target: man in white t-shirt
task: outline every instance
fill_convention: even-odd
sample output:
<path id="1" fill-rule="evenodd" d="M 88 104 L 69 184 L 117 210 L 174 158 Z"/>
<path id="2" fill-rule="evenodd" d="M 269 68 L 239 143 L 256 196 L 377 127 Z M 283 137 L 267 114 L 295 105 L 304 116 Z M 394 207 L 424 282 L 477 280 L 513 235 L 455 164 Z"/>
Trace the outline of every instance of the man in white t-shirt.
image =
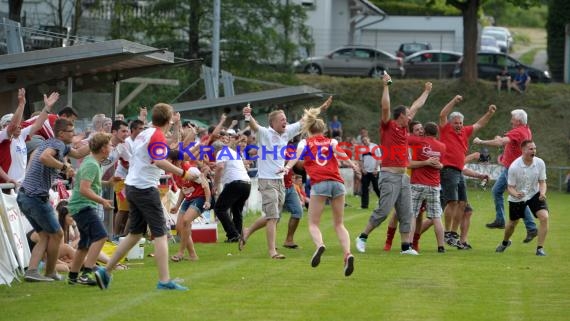
<path id="1" fill-rule="evenodd" d="M 302 119 L 293 124 L 288 124 L 284 110 L 275 110 L 268 115 L 269 127 L 260 127 L 251 114 L 251 108 L 246 106 L 243 110 L 244 115 L 249 121 L 249 125 L 252 131 L 256 133 L 257 137 L 258 153 L 257 163 L 258 169 L 258 183 L 262 201 L 262 210 L 265 215 L 254 222 L 250 227 L 243 230 L 243 235 L 239 241 L 241 249 L 249 237 L 257 230 L 266 227 L 268 252 L 271 259 L 285 259 L 284 255 L 278 253 L 276 249 L 276 227 L 285 199 L 285 189 L 282 170 L 284 166 L 285 162 L 284 156 L 286 147 L 289 141 L 301 132 Z M 323 112 L 330 106 L 332 100 L 332 96 L 320 107 Z"/>
<path id="2" fill-rule="evenodd" d="M 132 121 L 129 126 L 130 130 L 130 136 L 125 139 L 124 143 L 118 145 L 116 149 L 118 156 L 117 165 L 114 176 L 122 179 L 117 181 L 116 181 L 114 185 L 115 196 L 117 201 L 117 211 L 115 215 L 113 230 L 116 238 L 127 234 L 129 205 L 126 196 L 126 192 L 124 180 L 128 174 L 129 164 L 132 154 L 134 140 L 144 129 L 144 122 L 137 119 Z"/>
<path id="3" fill-rule="evenodd" d="M 369 136 L 364 136 L 362 139 L 362 145 L 367 148 L 366 152 L 362 155 L 360 167 L 362 172 L 361 185 L 361 209 L 367 209 L 369 205 L 369 185 L 371 184 L 376 195 L 380 198 L 380 193 L 378 185 L 379 174 L 381 162 L 381 151 L 378 145 L 371 142 Z"/>
<path id="4" fill-rule="evenodd" d="M 123 257 L 138 243 L 142 236 L 149 228 L 154 239 L 156 265 L 157 265 L 159 281 L 156 288 L 160 290 L 187 290 L 188 288 L 179 284 L 170 278 L 168 259 L 167 229 L 159 191 L 157 187 L 163 170 L 179 176 L 186 180 L 195 180 L 198 176 L 175 166 L 166 159 L 168 152 L 168 147 L 164 132 L 169 132 L 172 115 L 172 106 L 162 103 L 157 103 L 152 110 L 152 122 L 153 126 L 140 133 L 135 140 L 129 164 L 129 171 L 125 179 L 127 198 L 130 210 L 129 215 L 129 233 L 120 244 L 106 266 L 95 271 L 98 286 L 102 289 L 107 289 L 111 280 L 111 273 L 119 261 Z"/>
<path id="5" fill-rule="evenodd" d="M 215 171 L 214 192 L 217 195 L 214 210 L 216 216 L 224 228 L 227 238 L 226 243 L 238 242 L 242 234 L 243 226 L 243 222 L 242 213 L 245 203 L 249 197 L 251 186 L 250 179 L 242 159 L 235 149 L 235 143 L 230 143 L 230 139 L 227 135 L 220 137 L 223 145 L 217 154 L 215 159 L 216 165 Z M 231 210 L 231 216 L 228 214 Z M 221 146 L 217 144 L 213 146 Z"/>
<path id="6" fill-rule="evenodd" d="M 549 213 L 546 201 L 546 193 L 547 189 L 546 180 L 546 168 L 543 160 L 535 156 L 536 152 L 536 146 L 534 142 L 530 140 L 526 140 L 521 143 L 522 155 L 513 162 L 508 170 L 508 182 L 509 220 L 506 225 L 504 236 L 502 243 L 496 248 L 496 252 L 504 252 L 512 243 L 510 239 L 520 218 L 524 218 L 525 214 L 525 210 L 527 206 L 535 217 L 539 219 L 540 223 L 538 230 L 538 237 L 536 253 L 537 256 L 546 256 L 543 247 L 548 229 L 548 223 Z"/>

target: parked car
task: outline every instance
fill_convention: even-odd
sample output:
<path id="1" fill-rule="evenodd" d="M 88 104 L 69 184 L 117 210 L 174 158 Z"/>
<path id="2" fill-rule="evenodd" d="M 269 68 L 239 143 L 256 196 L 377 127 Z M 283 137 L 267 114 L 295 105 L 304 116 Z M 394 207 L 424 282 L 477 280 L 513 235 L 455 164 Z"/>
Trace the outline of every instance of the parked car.
<path id="1" fill-rule="evenodd" d="M 327 75 L 356 76 L 367 76 L 375 78 L 381 78 L 386 70 L 390 75 L 404 76 L 403 62 L 401 58 L 396 57 L 384 51 L 364 46 L 345 46 L 334 50 L 325 56 L 310 57 L 301 61 L 298 60 L 294 62 L 294 67 L 297 72 L 302 72 L 310 74 Z"/>
<path id="2" fill-rule="evenodd" d="M 481 79 L 496 81 L 496 76 L 506 67 L 512 78 L 516 75 L 518 66 L 523 66 L 531 78 L 533 82 L 539 82 L 548 83 L 552 81 L 549 71 L 540 70 L 524 64 L 512 57 L 502 53 L 479 52 L 477 55 L 477 61 L 478 77 Z M 462 59 L 460 59 L 457 64 L 454 74 L 455 77 L 460 77 L 462 74 Z"/>
<path id="3" fill-rule="evenodd" d="M 453 77 L 453 72 L 456 66 L 458 60 L 462 57 L 462 53 L 450 51 L 432 50 L 427 50 L 423 51 L 417 52 L 409 56 L 404 59 L 404 67 L 406 71 L 406 78 L 446 78 Z"/>
<path id="4" fill-rule="evenodd" d="M 507 34 L 503 32 L 499 31 L 486 31 L 481 35 L 484 36 L 489 36 L 494 37 L 496 41 L 499 48 L 501 52 L 506 53 L 509 47 L 508 38 Z"/>
<path id="5" fill-rule="evenodd" d="M 482 37 L 481 35 L 480 46 L 480 51 L 485 52 L 492 52 L 499 53 L 500 49 L 495 38 L 491 36 L 483 35 Z"/>
<path id="6" fill-rule="evenodd" d="M 419 51 L 429 50 L 433 49 L 432 48 L 431 44 L 423 42 L 422 43 L 414 42 L 412 43 L 402 43 L 399 48 L 396 52 L 396 56 L 399 57 L 403 58 Z"/>
<path id="7" fill-rule="evenodd" d="M 483 28 L 483 33 L 485 33 L 487 31 L 499 31 L 504 33 L 507 35 L 507 39 L 509 46 L 509 48 L 511 48 L 514 41 L 512 34 L 509 29 L 505 27 L 493 26 L 488 26 Z"/>

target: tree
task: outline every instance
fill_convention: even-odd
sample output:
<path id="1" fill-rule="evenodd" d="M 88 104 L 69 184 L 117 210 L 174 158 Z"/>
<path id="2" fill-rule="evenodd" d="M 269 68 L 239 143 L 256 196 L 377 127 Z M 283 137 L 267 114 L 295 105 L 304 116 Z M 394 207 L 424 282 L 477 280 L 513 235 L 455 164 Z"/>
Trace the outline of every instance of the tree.
<path id="1" fill-rule="evenodd" d="M 9 0 L 9 19 L 15 21 L 20 22 L 21 20 L 21 12 L 23 1 L 24 0 Z"/>
<path id="2" fill-rule="evenodd" d="M 464 35 L 463 64 L 463 80 L 471 83 L 476 81 L 478 76 L 477 71 L 477 65 L 478 23 L 477 25 L 480 7 L 486 0 L 446 0 L 446 4 L 454 7 L 460 10 L 463 16 Z M 506 0 L 509 2 L 517 6 L 524 8 L 539 5 L 541 1 L 539 0 Z M 438 0 L 428 0 L 428 4 L 435 4 Z"/>
<path id="3" fill-rule="evenodd" d="M 547 23 L 547 41 L 548 47 L 547 51 L 549 66 L 554 80 L 559 81 L 564 81 L 564 65 L 565 31 L 566 25 L 570 23 L 569 14 L 570 16 L 570 3 L 566 0 L 551 0 L 549 6 L 549 11 Z"/>
<path id="4" fill-rule="evenodd" d="M 252 62 L 257 63 L 275 62 L 276 56 L 282 64 L 289 64 L 294 57 L 297 47 L 296 43 L 306 44 L 312 41 L 304 24 L 306 15 L 302 6 L 286 0 L 223 0 L 222 4 L 221 17 L 221 47 L 222 67 L 228 69 L 238 69 L 249 68 Z M 149 45 L 173 49 L 177 55 L 187 58 L 207 57 L 211 46 L 212 14 L 213 0 L 158 0 L 143 8 L 139 8 L 131 1 L 115 1 L 115 16 L 112 29 L 112 37 L 116 38 L 120 37 L 142 42 Z"/>

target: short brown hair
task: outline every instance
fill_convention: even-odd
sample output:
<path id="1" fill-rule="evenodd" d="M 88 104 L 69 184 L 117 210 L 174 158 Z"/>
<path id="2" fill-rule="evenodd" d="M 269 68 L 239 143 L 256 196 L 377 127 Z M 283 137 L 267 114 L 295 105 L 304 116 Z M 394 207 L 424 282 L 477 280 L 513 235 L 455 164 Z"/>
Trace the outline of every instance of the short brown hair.
<path id="1" fill-rule="evenodd" d="M 527 146 L 528 144 L 533 143 L 535 142 L 532 140 L 524 140 L 521 144 L 521 149 Z"/>
<path id="2" fill-rule="evenodd" d="M 97 132 L 99 133 L 94 134 L 89 141 L 89 147 L 91 152 L 94 153 L 99 153 L 103 147 L 105 147 L 111 140 L 112 135 L 108 133 L 101 132 Z"/>
<path id="3" fill-rule="evenodd" d="M 157 104 L 153 106 L 152 113 L 152 124 L 155 126 L 160 127 L 164 126 L 170 122 L 172 117 L 172 113 L 173 109 L 171 105 L 164 103 L 157 103 Z"/>
<path id="4" fill-rule="evenodd" d="M 66 131 L 68 127 L 73 126 L 73 123 L 70 121 L 66 119 L 62 118 L 59 118 L 55 121 L 54 126 L 54 131 L 55 137 L 58 137 L 59 136 L 59 132 L 64 131 Z"/>

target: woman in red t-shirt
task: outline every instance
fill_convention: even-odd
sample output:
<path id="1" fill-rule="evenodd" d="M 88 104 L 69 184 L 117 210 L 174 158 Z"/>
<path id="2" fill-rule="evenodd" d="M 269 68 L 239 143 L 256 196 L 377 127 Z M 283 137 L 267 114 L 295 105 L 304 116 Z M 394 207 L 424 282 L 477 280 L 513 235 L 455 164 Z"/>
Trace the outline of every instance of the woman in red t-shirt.
<path id="1" fill-rule="evenodd" d="M 345 276 L 351 275 L 354 269 L 354 258 L 350 251 L 350 236 L 343 223 L 345 196 L 346 192 L 343 179 L 340 174 L 337 155 L 347 160 L 354 169 L 358 169 L 357 165 L 353 163 L 342 149 L 337 149 L 337 140 L 324 137 L 326 126 L 323 120 L 316 117 L 320 112 L 320 108 L 312 108 L 305 111 L 303 118 L 303 132 L 308 134 L 308 138 L 304 139 L 299 143 L 294 159 L 290 160 L 283 170 L 286 174 L 292 168 L 299 158 L 303 158 L 305 170 L 311 179 L 311 196 L 309 202 L 309 231 L 317 249 L 313 255 L 311 262 L 312 267 L 318 266 L 325 247 L 319 226 L 326 199 L 331 199 L 334 227 L 344 253 L 344 272 Z M 332 97 L 324 104 L 328 106 L 332 101 Z"/>
<path id="2" fill-rule="evenodd" d="M 198 260 L 193 241 L 191 236 L 192 222 L 202 214 L 203 210 L 210 209 L 211 194 L 208 182 L 204 176 L 195 165 L 187 161 L 174 161 L 174 164 L 184 170 L 199 174 L 199 178 L 193 181 L 187 181 L 178 176 L 174 176 L 174 181 L 180 189 L 179 197 L 175 207 L 171 208 L 171 213 L 178 213 L 176 228 L 177 232 L 180 237 L 180 246 L 178 252 L 174 255 L 170 257 L 173 262 L 178 262 L 183 260 L 185 250 L 187 250 L 189 255 L 189 259 L 193 261 Z"/>

